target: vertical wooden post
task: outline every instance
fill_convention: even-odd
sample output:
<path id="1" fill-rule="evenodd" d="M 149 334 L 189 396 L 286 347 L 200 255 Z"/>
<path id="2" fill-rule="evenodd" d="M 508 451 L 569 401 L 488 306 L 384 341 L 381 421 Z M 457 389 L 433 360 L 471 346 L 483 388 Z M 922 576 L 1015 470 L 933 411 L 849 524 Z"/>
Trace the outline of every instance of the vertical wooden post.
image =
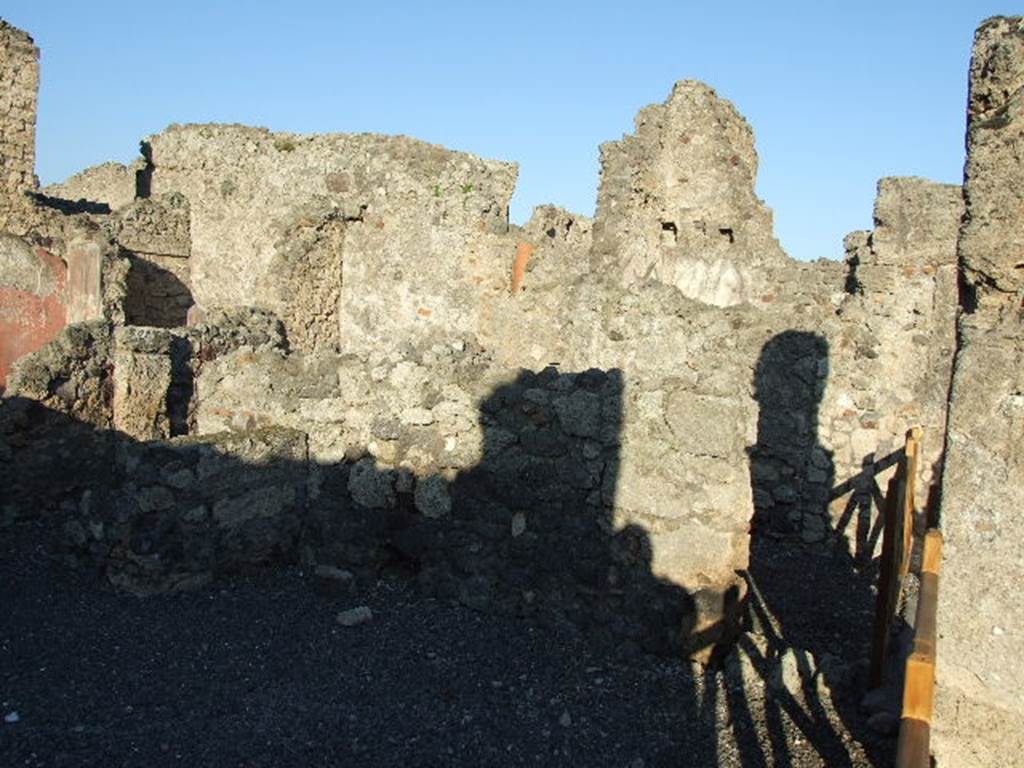
<path id="1" fill-rule="evenodd" d="M 892 623 L 899 600 L 903 577 L 908 573 L 911 558 L 915 496 L 915 481 L 918 470 L 920 448 L 923 432 L 922 427 L 914 427 L 907 432 L 904 453 L 887 488 L 884 509 L 879 511 L 884 515 L 883 536 L 873 630 L 869 677 L 869 688 L 881 687 L 884 681 L 885 666 Z"/>
<path id="2" fill-rule="evenodd" d="M 932 529 L 927 533 L 925 540 L 916 618 L 913 650 L 906 663 L 901 724 L 898 740 L 896 764 L 897 768 L 930 768 L 930 727 L 933 714 L 936 655 L 938 578 L 941 561 L 942 537 L 938 530 Z"/>
<path id="3" fill-rule="evenodd" d="M 904 479 L 906 484 L 903 499 L 902 522 L 903 527 L 902 534 L 903 545 L 899 572 L 902 579 L 909 572 L 912 550 L 915 509 L 916 480 L 919 473 L 919 463 L 923 430 L 920 426 L 915 426 L 906 432 L 905 451 L 905 470 Z"/>

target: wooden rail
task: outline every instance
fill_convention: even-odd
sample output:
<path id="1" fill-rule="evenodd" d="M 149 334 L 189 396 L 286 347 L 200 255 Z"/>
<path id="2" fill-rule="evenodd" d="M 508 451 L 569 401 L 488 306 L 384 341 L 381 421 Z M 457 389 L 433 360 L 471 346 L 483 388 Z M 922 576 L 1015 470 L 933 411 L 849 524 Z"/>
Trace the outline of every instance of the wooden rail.
<path id="1" fill-rule="evenodd" d="M 878 589 L 876 599 L 869 677 L 869 687 L 873 689 L 883 685 L 890 636 L 904 578 L 909 571 L 912 551 L 916 488 L 923 435 L 922 427 L 914 427 L 906 432 L 905 445 L 895 473 L 889 482 L 884 505 L 884 527 Z"/>
<path id="2" fill-rule="evenodd" d="M 943 540 L 940 531 L 933 529 L 928 531 L 925 538 L 912 653 L 907 659 L 900 730 L 897 746 L 896 768 L 930 768 L 930 730 L 933 713 L 937 634 L 936 630 L 938 585 Z"/>

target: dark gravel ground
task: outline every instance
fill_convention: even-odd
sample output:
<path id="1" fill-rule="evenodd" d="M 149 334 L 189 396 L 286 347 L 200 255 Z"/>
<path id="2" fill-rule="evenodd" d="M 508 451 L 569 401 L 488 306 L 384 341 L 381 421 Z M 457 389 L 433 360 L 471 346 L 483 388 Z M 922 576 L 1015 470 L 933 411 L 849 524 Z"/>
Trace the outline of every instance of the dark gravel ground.
<path id="1" fill-rule="evenodd" d="M 794 695 L 769 683 L 773 668 L 764 654 L 778 638 L 748 635 L 723 669 L 708 673 L 686 662 L 623 654 L 570 633 L 545 630 L 415 595 L 399 582 L 383 582 L 349 600 L 329 599 L 316 594 L 302 571 L 292 568 L 224 581 L 199 592 L 143 599 L 114 594 L 97 581 L 62 569 L 45 556 L 32 529 L 0 531 L 0 709 L 5 717 L 17 712 L 17 722 L 0 722 L 0 766 L 477 766 L 481 765 L 678 766 L 878 766 L 890 764 L 891 740 L 871 741 L 857 715 L 838 713 L 811 689 Z M 334 620 L 338 611 L 363 603 L 373 608 L 372 622 L 345 628 Z M 802 564 L 778 554 L 778 563 L 764 571 L 788 578 L 801 575 Z"/>

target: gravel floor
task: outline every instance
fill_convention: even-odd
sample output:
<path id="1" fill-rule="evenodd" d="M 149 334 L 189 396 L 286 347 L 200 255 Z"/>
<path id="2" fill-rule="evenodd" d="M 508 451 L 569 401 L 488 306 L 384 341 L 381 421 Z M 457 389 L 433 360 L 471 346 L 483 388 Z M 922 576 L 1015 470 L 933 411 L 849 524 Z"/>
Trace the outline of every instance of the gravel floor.
<path id="1" fill-rule="evenodd" d="M 384 583 L 343 602 L 316 595 L 302 571 L 287 569 L 226 581 L 197 593 L 142 599 L 115 594 L 96 582 L 52 564 L 27 530 L 0 533 L 0 691 L 0 766 L 477 766 L 481 765 L 678 766 L 883 766 L 891 763 L 892 740 L 871 736 L 857 712 L 855 689 L 837 712 L 812 684 L 796 693 L 772 683 L 772 633 L 746 636 L 724 668 L 710 673 L 684 662 L 641 656 L 627 659 L 615 649 L 417 596 L 399 583 Z M 771 568 L 766 550 L 753 561 L 770 574 L 792 578 L 804 564 L 777 554 Z M 336 613 L 361 603 L 373 609 L 373 620 L 353 628 L 339 625 Z M 860 652 L 857 642 L 847 649 L 840 640 L 829 647 L 846 654 Z"/>

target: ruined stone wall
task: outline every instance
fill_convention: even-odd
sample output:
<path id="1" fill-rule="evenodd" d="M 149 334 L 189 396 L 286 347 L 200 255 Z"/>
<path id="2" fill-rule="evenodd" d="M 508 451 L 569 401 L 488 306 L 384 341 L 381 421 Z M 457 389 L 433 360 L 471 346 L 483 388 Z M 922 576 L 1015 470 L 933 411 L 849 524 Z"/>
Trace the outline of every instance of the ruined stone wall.
<path id="1" fill-rule="evenodd" d="M 648 106 L 636 116 L 636 133 L 601 147 L 602 170 L 595 230 L 594 271 L 611 273 L 626 286 L 654 279 L 677 287 L 684 295 L 719 307 L 747 302 L 760 294 L 763 280 L 758 267 L 786 260 L 774 235 L 771 213 L 754 191 L 758 163 L 752 129 L 734 107 L 701 82 L 679 81 L 665 104 Z"/>
<path id="2" fill-rule="evenodd" d="M 213 577 L 257 566 L 297 560 L 305 506 L 307 460 L 304 433 L 280 429 L 211 436 L 139 443 L 123 437 L 112 437 L 114 448 L 109 454 L 108 482 L 83 491 L 75 504 L 65 510 L 59 553 L 69 562 L 99 568 L 110 583 L 133 594 L 143 595 L 193 588 L 208 583 Z"/>
<path id="3" fill-rule="evenodd" d="M 490 238 L 508 229 L 508 203 L 517 173 L 514 165 L 489 161 L 407 138 L 366 135 L 298 136 L 236 126 L 174 126 L 149 141 L 152 193 L 181 192 L 191 205 L 191 271 L 194 299 L 203 307 L 257 304 L 280 314 L 302 349 L 332 348 L 343 337 L 348 349 L 369 349 L 382 338 L 408 337 L 440 331 L 457 333 L 475 322 L 474 300 L 479 276 L 494 265 Z M 328 282 L 310 305 L 295 293 L 296 280 L 306 286 Z M 357 288 L 379 279 L 390 280 L 393 288 L 381 294 Z M 331 250 L 335 265 L 308 256 L 323 246 Z M 336 250 L 341 224 L 345 227 L 344 244 Z M 341 287 L 349 281 L 358 287 L 346 295 Z"/>
<path id="4" fill-rule="evenodd" d="M 619 368 L 635 397 L 649 389 L 644 411 L 633 411 L 630 395 L 624 401 L 623 433 L 635 432 L 637 444 L 649 443 L 664 466 L 679 465 L 676 476 L 690 475 L 694 485 L 715 486 L 714 471 L 700 468 L 709 464 L 680 437 L 651 438 L 652 425 L 687 407 L 685 397 L 675 404 L 664 395 L 677 392 L 742 404 L 748 419 L 738 430 L 746 436 L 717 457 L 724 464 L 754 473 L 754 501 L 759 515 L 777 531 L 795 534 L 810 542 L 826 541 L 834 534 L 848 535 L 851 551 L 866 548 L 868 520 L 859 520 L 853 491 L 867 490 L 873 478 L 884 488 L 890 470 L 876 472 L 876 463 L 889 468 L 908 428 L 919 423 L 926 428 L 924 480 L 931 483 L 941 452 L 955 325 L 957 231 L 962 210 L 959 188 L 915 179 L 886 179 L 880 182 L 875 231 L 850 236 L 850 262 L 780 263 L 764 267 L 765 291 L 752 302 L 725 311 L 684 297 L 672 287 L 651 283 L 635 288 L 611 287 L 590 277 L 586 259 L 588 236 L 568 244 L 557 226 L 529 227 L 516 235 L 534 246 L 519 291 L 492 298 L 478 337 L 503 365 L 534 368 L 557 360 L 570 369 Z M 751 499 L 735 496 L 719 509 L 719 521 L 732 520 L 737 530 L 752 516 Z M 635 479 L 638 492 L 659 486 L 644 471 Z M 736 414 L 712 413 L 716 431 Z M 668 486 L 666 496 L 691 499 L 683 487 Z M 760 369 L 764 361 L 776 358 L 780 346 L 787 347 L 768 372 Z M 791 422 L 788 431 L 773 423 L 778 419 Z M 831 520 L 824 514 L 831 496 Z M 806 366 L 808 379 L 796 374 Z M 737 488 L 744 481 L 730 475 Z"/>
<path id="5" fill-rule="evenodd" d="M 73 324 L 63 330 L 48 344 L 20 359 L 10 376 L 7 388 L 0 399 L 0 479 L 4 492 L 0 505 L 0 522 L 6 523 L 23 518 L 51 519 L 63 509 L 73 509 L 82 488 L 101 487 L 108 481 L 113 447 L 108 431 L 111 421 L 110 328 L 105 322 Z"/>
<path id="6" fill-rule="evenodd" d="M 69 323 L 119 318 L 123 301 L 124 267 L 107 233 L 95 222 L 85 215 L 66 216 L 50 210 L 29 207 L 21 222 L 26 223 L 24 236 L 0 234 L 0 382 L 0 389 L 16 361 L 49 343 Z"/>
<path id="7" fill-rule="evenodd" d="M 836 450 L 847 477 L 852 477 L 870 452 L 877 463 L 902 446 L 904 431 L 915 424 L 924 427 L 921 481 L 927 486 L 937 481 L 943 451 L 948 390 L 954 349 L 957 290 L 956 244 L 963 207 L 961 188 L 917 178 L 885 178 L 879 182 L 873 231 L 851 233 L 847 238 L 847 293 L 837 311 L 848 330 L 842 352 L 852 363 L 844 389 L 836 392 L 826 409 L 836 438 Z M 884 491 L 888 473 L 876 476 Z"/>
<path id="8" fill-rule="evenodd" d="M 277 245 L 262 279 L 283 310 L 290 343 L 305 355 L 236 356 L 204 369 L 196 384 L 196 427 L 202 434 L 254 424 L 306 430 L 315 461 L 331 462 L 365 451 L 382 472 L 399 471 L 406 456 L 367 426 L 375 419 L 429 418 L 412 464 L 420 474 L 465 473 L 485 460 L 475 406 L 492 392 L 482 383 L 519 371 L 619 371 L 622 385 L 615 489 L 600 512 L 616 530 L 642 527 L 649 542 L 652 573 L 687 590 L 726 591 L 746 562 L 751 520 L 815 544 L 846 536 L 851 550 L 869 551 L 868 520 L 852 509 L 852 491 L 875 476 L 873 465 L 899 449 L 907 427 L 923 422 L 928 429 L 928 468 L 938 456 L 953 333 L 955 234 L 962 206 L 955 189 L 913 180 L 886 180 L 880 185 L 876 232 L 853 237 L 852 263 L 795 264 L 780 255 L 762 259 L 752 246 L 771 224 L 766 211 L 733 220 L 761 281 L 753 300 L 726 310 L 688 297 L 663 281 L 625 286 L 593 270 L 601 247 L 591 233 L 607 223 L 544 207 L 520 230 L 472 233 L 442 214 L 424 223 L 418 210 L 394 219 L 369 205 L 360 216 L 345 215 L 344 198 L 307 200 L 299 192 L 294 221 L 274 231 Z M 736 188 L 726 197 L 754 207 L 752 170 L 737 180 L 732 155 L 702 154 L 704 165 Z M 222 145 L 235 152 L 241 129 L 193 128 L 171 129 L 203 155 Z M 665 178 L 686 168 L 687 159 L 640 153 L 632 177 Z M 210 162 L 208 171 L 175 170 L 180 184 L 193 188 L 235 188 L 225 169 Z M 485 356 L 479 383 L 461 382 L 446 361 L 469 352 Z M 337 302 L 342 322 L 305 321 L 288 310 L 291 295 L 306 297 L 307 318 L 328 318 Z M 691 87 L 702 95 L 705 117 L 725 115 L 742 127 L 731 105 L 713 104 L 711 91 Z M 422 411 L 440 401 L 465 416 L 448 427 Z M 684 109 L 695 142 L 721 128 L 717 116 L 705 125 Z M 717 221 L 716 203 L 695 199 L 687 210 L 701 221 Z M 388 184 L 389 165 L 380 167 L 384 177 L 365 176 L 358 189 Z M 431 382 L 431 393 L 414 403 L 420 389 L 394 371 L 409 371 L 413 382 Z M 246 231 L 248 217 L 217 223 L 222 231 Z M 251 154 L 298 152 L 255 142 Z M 153 147 L 155 188 L 161 175 L 159 137 Z M 285 208 L 293 204 L 282 190 L 273 204 Z M 192 203 L 193 228 L 206 201 Z M 407 391 L 395 394 L 392 375 Z M 415 242 L 430 243 L 428 258 Z"/>
<path id="9" fill-rule="evenodd" d="M 744 520 L 732 531 L 733 517 L 716 518 L 713 506 L 735 491 L 749 498 L 749 484 L 720 476 L 715 487 L 686 486 L 671 464 L 645 499 L 636 478 L 638 469 L 668 462 L 672 454 L 657 455 L 667 435 L 654 435 L 644 447 L 622 427 L 630 394 L 621 370 L 515 372 L 494 366 L 489 354 L 470 342 L 455 340 L 367 358 L 238 353 L 207 365 L 197 383 L 197 427 L 200 433 L 279 426 L 308 429 L 311 463 L 310 520 L 317 539 L 313 557 L 369 579 L 388 567 L 403 567 L 417 574 L 417 584 L 428 593 L 456 598 L 474 607 L 570 624 L 662 652 L 687 650 L 696 628 L 714 624 L 738 594 L 731 564 L 745 559 L 747 532 Z M 681 412 L 678 427 L 692 441 L 699 440 Z M 731 404 L 712 400 L 700 414 Z M 719 437 L 709 450 L 731 445 L 728 437 Z M 700 517 L 691 513 L 690 503 L 706 508 Z M 720 638 L 710 634 L 702 639 L 706 647 Z M 670 498 L 668 489 L 690 496 Z"/>
<path id="10" fill-rule="evenodd" d="M 923 421 L 930 430 L 929 456 L 938 456 L 948 368 L 942 366 L 942 344 L 953 346 L 952 304 L 945 303 L 954 281 L 955 234 L 961 208 L 956 190 L 909 179 L 883 182 L 877 231 L 863 239 L 880 244 L 861 255 L 888 276 L 889 283 L 874 277 L 860 293 L 847 290 L 847 265 L 793 265 L 793 276 L 805 292 L 790 286 L 778 301 L 721 310 L 686 298 L 673 287 L 653 284 L 638 292 L 586 279 L 587 221 L 556 210 L 539 211 L 529 226 L 512 234 L 533 247 L 518 290 L 507 289 L 486 303 L 479 334 L 438 336 L 428 341 L 382 340 L 372 355 L 230 355 L 205 368 L 197 383 L 197 429 L 202 432 L 276 425 L 309 431 L 311 459 L 323 466 L 347 461 L 373 485 L 374 507 L 398 514 L 403 492 L 415 500 L 419 482 L 443 482 L 449 493 L 481 466 L 501 466 L 525 488 L 534 482 L 516 471 L 543 465 L 571 495 L 585 496 L 593 490 L 577 486 L 571 457 L 601 455 L 597 444 L 576 446 L 558 411 L 541 418 L 541 435 L 528 422 L 507 430 L 494 458 L 485 407 L 497 393 L 541 391 L 510 396 L 513 404 L 535 414 L 549 412 L 559 396 L 509 379 L 547 376 L 567 387 L 577 378 L 557 371 L 614 371 L 617 383 L 614 454 L 614 473 L 588 514 L 615 532 L 642 532 L 650 577 L 688 595 L 703 595 L 709 619 L 719 618 L 736 569 L 745 568 L 751 518 L 778 532 L 825 544 L 845 535 L 851 552 L 865 549 L 872 519 L 850 521 L 851 479 L 860 474 L 865 456 L 881 459 L 900 448 L 906 427 Z M 334 518 L 348 544 L 327 556 L 352 569 L 386 561 L 393 546 L 366 547 L 367 518 L 345 513 Z M 471 604 L 498 586 L 486 579 L 475 587 L 438 565 L 449 577 L 441 583 Z M 509 529 L 518 512 L 501 493 L 475 504 Z M 916 262 L 910 245 L 897 253 L 884 242 L 929 232 Z M 353 488 L 324 481 L 333 490 L 310 499 L 346 499 Z M 893 331 L 886 331 L 886 316 L 898 318 Z M 846 482 L 830 509 L 828 500 Z M 689 616 L 696 627 L 705 617 Z"/>
<path id="11" fill-rule="evenodd" d="M 939 598 L 938 685 L 934 743 L 939 765 L 1001 766 L 1017 763 L 1024 748 L 1024 614 L 1020 585 L 1024 579 L 1020 545 L 1024 542 L 1024 462 L 1021 451 L 1024 435 L 1024 232 L 1024 160 L 1019 149 L 1024 143 L 1024 19 L 995 17 L 983 23 L 976 33 L 971 64 L 965 196 L 967 207 L 959 243 L 963 290 L 947 440 L 941 515 L 945 546 Z"/>
<path id="12" fill-rule="evenodd" d="M 75 252 L 103 254 L 77 271 L 94 287 L 68 317 L 100 316 L 114 322 L 92 364 L 102 369 L 102 417 L 78 412 L 78 363 L 41 365 L 49 351 L 18 366 L 15 412 L 27 414 L 35 401 L 56 418 L 102 427 L 100 441 L 125 453 L 106 469 L 127 482 L 136 466 L 150 480 L 100 497 L 88 477 L 70 478 L 47 503 L 80 523 L 65 530 L 68 556 L 100 564 L 120 586 L 147 591 L 191 583 L 221 569 L 216 551 L 223 532 L 195 470 L 203 441 L 219 446 L 224 474 L 246 476 L 266 435 L 291 434 L 303 449 L 268 453 L 265 461 L 291 468 L 271 483 L 297 490 L 265 517 L 280 546 L 259 539 L 256 561 L 294 557 L 348 568 L 365 579 L 393 567 L 413 573 L 424 590 L 478 607 L 575 625 L 655 650 L 684 650 L 696 635 L 708 650 L 741 600 L 752 529 L 818 546 L 844 545 L 870 557 L 872 519 L 856 508 L 877 470 L 900 446 L 907 427 L 923 422 L 934 439 L 944 424 L 955 301 L 955 240 L 962 204 L 956 189 L 913 179 L 882 180 L 873 231 L 848 238 L 848 262 L 795 263 L 783 254 L 771 231 L 771 213 L 753 193 L 757 162 L 750 128 L 732 105 L 701 84 L 683 81 L 665 103 L 640 112 L 635 135 L 605 146 L 599 210 L 595 221 L 546 205 L 522 228 L 506 221 L 516 168 L 401 137 L 278 134 L 237 126 L 174 126 L 146 143 L 136 199 L 111 214 L 87 215 L 53 197 L 38 201 L 51 222 L 25 235 L 52 244 L 72 272 Z M 111 198 L 127 171 L 83 175 L 78 188 Z M 188 473 L 156 477 L 156 465 L 180 454 Z M 96 236 L 82 241 L 64 221 L 86 221 Z M 12 454 L 51 468 L 46 456 L 18 446 Z M 215 481 L 232 500 L 243 492 L 228 479 Z M 941 443 L 927 441 L 929 470 Z"/>
<path id="13" fill-rule="evenodd" d="M 149 440 L 165 440 L 194 430 L 194 382 L 204 365 L 240 348 L 253 352 L 286 347 L 281 323 L 273 316 L 251 309 L 212 312 L 207 322 L 187 329 L 114 327 L 106 320 L 69 324 L 49 343 L 16 361 L 0 404 L 0 482 L 6 490 L 0 506 L 0 522 L 37 517 L 52 520 L 60 513 L 73 520 L 84 494 L 108 493 L 117 446 Z"/>
<path id="14" fill-rule="evenodd" d="M 112 162 L 105 163 L 85 169 L 60 183 L 48 185 L 41 190 L 42 195 L 52 198 L 72 202 L 80 202 L 97 207 L 105 207 L 111 211 L 117 211 L 131 204 L 136 199 L 137 177 L 145 168 L 145 162 L 141 158 L 130 165 Z"/>
<path id="15" fill-rule="evenodd" d="M 0 231 L 5 230 L 20 217 L 28 202 L 25 194 L 35 189 L 35 133 L 39 76 L 39 52 L 30 36 L 0 19 L 0 146 Z"/>
<path id="16" fill-rule="evenodd" d="M 117 217 L 115 237 L 121 252 L 129 261 L 129 270 L 126 278 L 125 321 L 131 325 L 162 327 L 185 326 L 189 309 L 194 305 L 191 288 L 190 241 L 190 213 L 187 201 L 180 193 L 141 199 L 122 208 Z"/>

